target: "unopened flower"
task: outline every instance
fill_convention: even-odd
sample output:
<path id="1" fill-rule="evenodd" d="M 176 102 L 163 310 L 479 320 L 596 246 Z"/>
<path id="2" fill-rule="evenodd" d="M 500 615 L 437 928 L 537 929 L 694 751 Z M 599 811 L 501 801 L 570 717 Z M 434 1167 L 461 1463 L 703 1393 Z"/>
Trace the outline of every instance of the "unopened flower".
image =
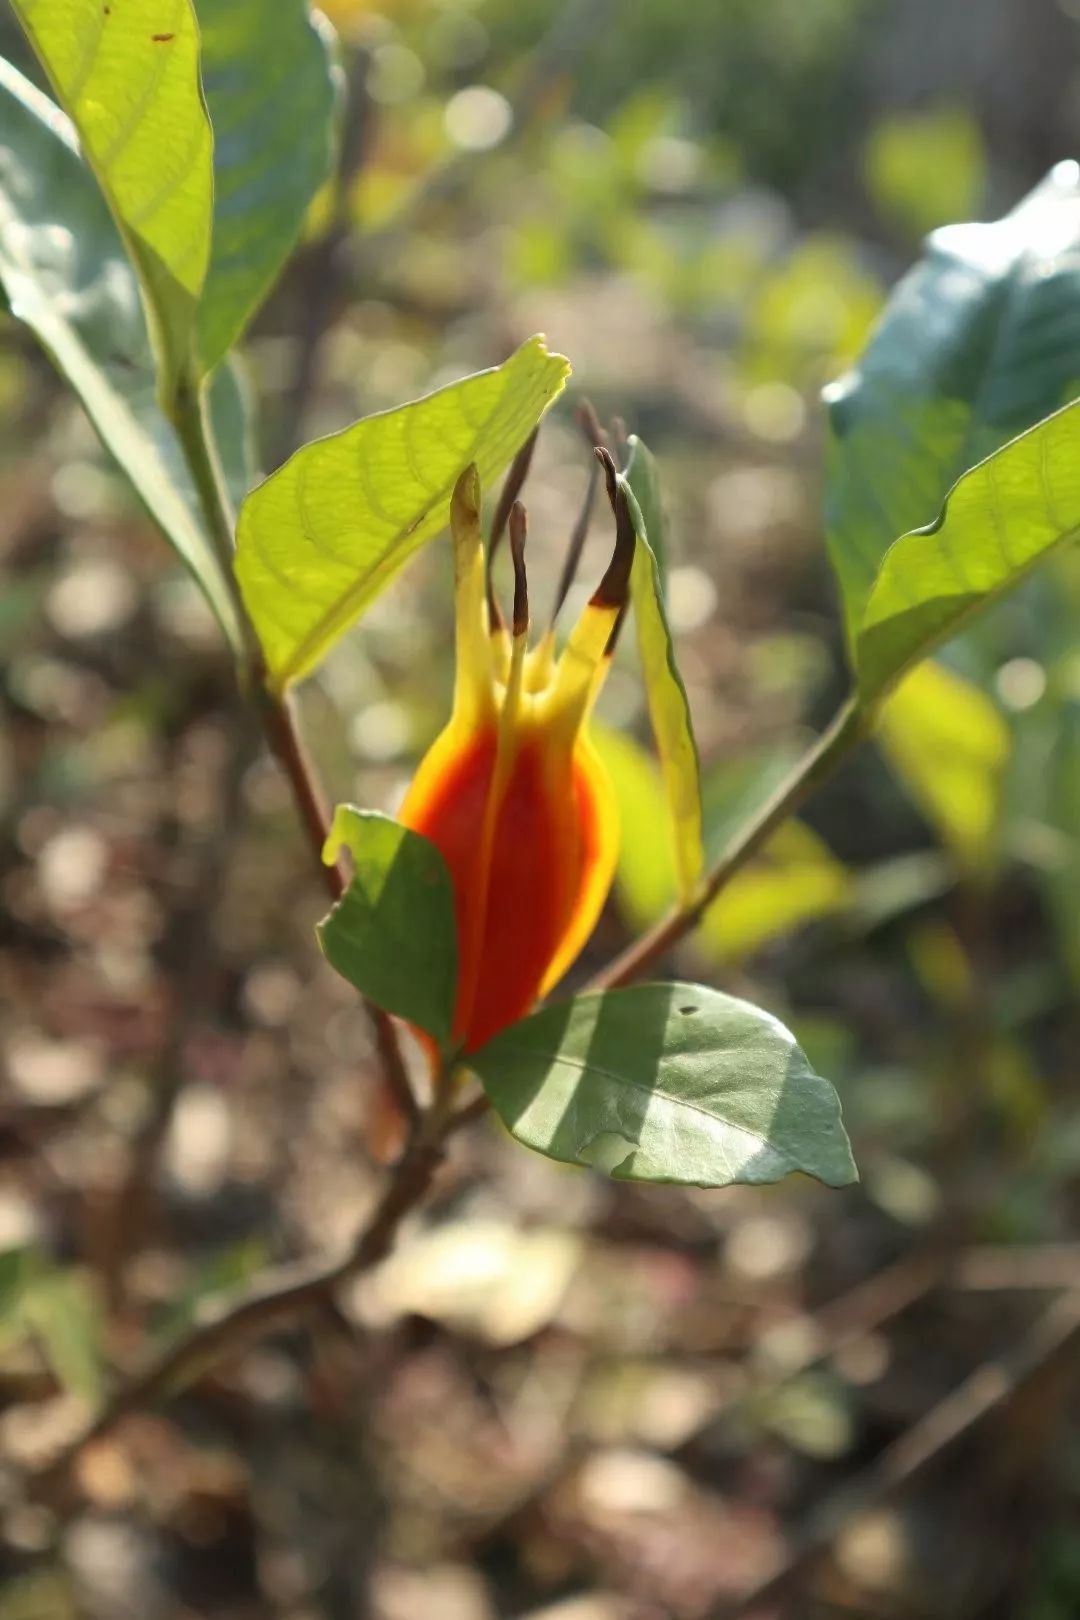
<path id="1" fill-rule="evenodd" d="M 466 468 L 454 491 L 450 516 L 455 568 L 456 676 L 452 717 L 421 763 L 399 814 L 403 823 L 434 842 L 448 865 L 454 892 L 460 970 L 453 1035 L 468 1052 L 523 1015 L 561 979 L 588 940 L 612 884 L 618 847 L 618 817 L 610 780 L 587 736 L 587 720 L 603 680 L 626 607 L 635 542 L 633 526 L 609 456 L 601 452 L 616 517 L 616 541 L 610 564 L 562 649 L 557 654 L 553 626 L 529 649 L 529 608 L 525 561 L 526 513 L 518 501 L 496 520 L 486 563 L 481 531 L 479 479 L 475 467 Z M 490 586 L 490 554 L 506 520 L 508 524 L 515 579 L 512 624 L 505 626 Z M 568 590 L 587 522 L 587 511 L 573 539 L 557 598 L 556 612 Z"/>

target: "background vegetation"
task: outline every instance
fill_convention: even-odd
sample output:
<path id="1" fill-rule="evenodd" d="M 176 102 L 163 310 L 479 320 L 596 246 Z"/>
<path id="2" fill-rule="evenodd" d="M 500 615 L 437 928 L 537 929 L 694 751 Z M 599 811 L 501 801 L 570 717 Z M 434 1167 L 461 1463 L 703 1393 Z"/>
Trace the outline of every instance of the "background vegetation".
<path id="1" fill-rule="evenodd" d="M 619 1186 L 521 1154 L 492 1125 L 459 1137 L 429 1219 L 338 1309 L 260 1341 L 85 1455 L 73 1504 L 24 1498 L 19 1477 L 75 1430 L 108 1374 L 147 1330 L 166 1344 L 210 1297 L 268 1263 L 343 1244 L 372 1197 L 387 1126 L 353 993 L 320 961 L 311 926 L 323 909 L 282 783 L 232 703 L 232 673 L 211 619 L 23 330 L 6 322 L 0 368 L 6 434 L 0 452 L 0 1006 L 0 1243 L 34 1271 L 0 1340 L 4 1620 L 57 1616 L 317 1620 L 649 1620 L 729 1614 L 778 1561 L 788 1583 L 766 1612 L 921 1620 L 1069 1620 L 1080 1604 L 1076 1398 L 1080 1040 L 1080 570 L 1068 552 L 948 651 L 945 667 L 892 716 L 884 747 L 865 748 L 679 956 L 679 970 L 773 1007 L 840 1091 L 863 1182 L 840 1194 L 804 1181 L 721 1193 Z M 500 358 L 537 329 L 575 362 L 575 386 L 644 435 L 662 463 L 670 524 L 669 597 L 706 767 L 707 832 L 712 846 L 843 693 L 842 628 L 820 533 L 823 420 L 817 394 L 861 349 L 885 293 L 938 223 L 1001 214 L 1076 146 L 1078 9 L 1068 0 L 635 0 L 336 3 L 351 84 L 342 179 L 313 210 L 307 241 L 249 339 L 266 467 L 307 438 Z M 305 718 L 335 796 L 392 807 L 446 713 L 451 677 L 449 557 L 433 546 L 304 691 Z M 618 669 L 603 703 L 627 841 L 621 880 L 582 977 L 656 911 L 667 882 L 638 680 Z M 554 580 L 587 472 L 569 410 L 545 423 L 529 493 L 534 581 Z M 32 72 L 6 13 L 0 50 Z"/>

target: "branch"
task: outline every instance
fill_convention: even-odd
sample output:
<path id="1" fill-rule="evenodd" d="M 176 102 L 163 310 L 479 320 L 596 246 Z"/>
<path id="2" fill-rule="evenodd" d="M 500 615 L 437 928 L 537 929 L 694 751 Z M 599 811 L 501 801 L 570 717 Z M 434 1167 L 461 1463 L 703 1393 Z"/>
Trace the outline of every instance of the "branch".
<path id="1" fill-rule="evenodd" d="M 83 1449 L 106 1436 L 130 1413 L 180 1392 L 209 1366 L 223 1360 L 277 1322 L 329 1301 L 343 1283 L 382 1262 L 393 1245 L 400 1222 L 426 1195 L 443 1156 L 444 1119 L 433 1109 L 428 1116 L 428 1129 L 417 1134 L 393 1170 L 378 1204 L 345 1256 L 329 1264 L 286 1266 L 265 1274 L 255 1284 L 213 1301 L 193 1330 L 122 1385 L 86 1429 L 32 1481 L 33 1494 L 45 1499 L 65 1481 Z"/>
<path id="2" fill-rule="evenodd" d="M 893 1443 L 863 1473 L 825 1499 L 796 1540 L 794 1547 L 779 1569 L 733 1603 L 725 1603 L 711 1611 L 706 1620 L 735 1620 L 772 1611 L 798 1578 L 808 1573 L 853 1519 L 906 1484 L 987 1419 L 1007 1407 L 1042 1375 L 1049 1365 L 1075 1359 L 1080 1343 L 1080 1292 L 1060 1297 L 1039 1316 L 1014 1351 L 978 1368 Z"/>
<path id="3" fill-rule="evenodd" d="M 711 869 L 696 897 L 661 921 L 632 944 L 594 977 L 588 988 L 605 990 L 625 985 L 643 973 L 695 927 L 710 904 L 783 823 L 791 817 L 821 783 L 831 777 L 868 732 L 873 718 L 850 696 L 828 727 L 749 822 L 738 832 L 717 864 Z"/>

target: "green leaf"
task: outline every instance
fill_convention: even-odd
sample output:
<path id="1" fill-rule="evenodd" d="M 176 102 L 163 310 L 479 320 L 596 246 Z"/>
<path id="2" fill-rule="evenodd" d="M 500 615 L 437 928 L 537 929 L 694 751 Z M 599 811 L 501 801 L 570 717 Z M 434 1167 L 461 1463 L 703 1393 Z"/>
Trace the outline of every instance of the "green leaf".
<path id="1" fill-rule="evenodd" d="M 643 929 L 658 919 L 674 902 L 677 888 L 671 840 L 656 834 L 667 818 L 667 805 L 661 778 L 653 755 L 632 737 L 593 720 L 588 734 L 609 776 L 617 804 L 620 830 L 616 888 L 626 921 L 635 929 Z"/>
<path id="2" fill-rule="evenodd" d="M 637 541 L 631 575 L 631 597 L 649 712 L 665 788 L 679 897 L 684 901 L 692 897 L 703 870 L 702 819 L 699 760 L 687 695 L 677 664 L 673 638 L 666 618 L 659 566 L 649 540 L 644 516 L 628 479 L 620 475 L 620 485 L 626 490 Z M 654 521 L 658 521 L 659 507 L 654 505 Z"/>
<path id="3" fill-rule="evenodd" d="M 899 283 L 857 366 L 826 390 L 831 432 L 826 499 L 827 540 L 831 559 L 840 580 L 849 632 L 854 638 L 883 556 L 898 534 L 932 521 L 951 485 L 966 470 L 1076 395 L 1080 381 L 1080 165 L 1061 163 L 1011 214 L 993 223 L 949 226 L 931 235 L 922 261 Z"/>
<path id="4" fill-rule="evenodd" d="M 638 436 L 632 435 L 628 442 L 629 457 L 623 474 L 638 503 L 649 544 L 656 559 L 662 591 L 667 592 L 667 546 L 658 468 L 655 458 Z"/>
<path id="5" fill-rule="evenodd" d="M 79 156 L 76 136 L 67 117 L 9 65 L 0 61 L 0 104 L 4 137 L 0 145 L 0 278 L 13 315 L 32 329 L 79 396 L 97 432 L 200 585 L 234 647 L 240 645 L 239 627 L 226 581 L 203 528 L 178 441 L 156 402 L 154 361 L 139 292 L 120 237 L 96 183 Z M 246 486 L 244 410 L 235 376 L 224 367 L 213 382 L 211 405 L 231 488 Z"/>
<path id="6" fill-rule="evenodd" d="M 936 523 L 901 536 L 887 553 L 856 632 L 854 655 L 859 696 L 865 705 L 877 700 L 907 669 L 959 629 L 967 618 L 1017 583 L 1053 550 L 1080 534 L 1080 400 L 1038 424 L 962 477 L 952 489 Z"/>
<path id="7" fill-rule="evenodd" d="M 339 805 L 322 856 L 330 865 L 344 846 L 351 853 L 355 873 L 344 896 L 317 928 L 320 945 L 329 963 L 372 1003 L 428 1032 L 442 1045 L 450 1039 L 457 981 L 457 954 L 454 900 L 450 876 L 440 852 L 427 839 L 380 813 Z"/>
<path id="8" fill-rule="evenodd" d="M 79 1396 L 93 1409 L 101 1403 L 104 1379 L 103 1330 L 100 1306 L 87 1275 L 77 1270 L 51 1270 L 33 1281 L 23 1294 L 20 1311 L 23 1321 L 38 1340 L 57 1377 L 66 1389 Z"/>
<path id="9" fill-rule="evenodd" d="M 814 1073 L 790 1032 L 771 1015 L 747 1003 L 702 986 L 676 982 L 584 995 L 550 1006 L 502 1032 L 467 1060 L 507 1128 L 523 1144 L 562 1162 L 599 1165 L 617 1178 L 708 1186 L 770 1183 L 798 1170 L 838 1187 L 857 1179 L 833 1087 Z"/>
<path id="10" fill-rule="evenodd" d="M 800 821 L 792 820 L 780 826 L 756 856 L 737 872 L 705 913 L 694 942 L 706 957 L 722 962 L 737 961 L 806 924 L 843 910 L 854 896 L 854 884 L 849 872 L 818 835 Z"/>
<path id="11" fill-rule="evenodd" d="M 489 484 L 511 459 L 565 383 L 570 368 L 564 357 L 548 353 L 542 338 L 533 337 L 502 365 L 459 381 L 401 408 L 364 418 L 343 431 L 306 445 L 248 496 L 240 512 L 236 569 L 244 600 L 259 637 L 273 682 L 279 689 L 309 673 L 418 550 L 448 524 L 450 495 L 457 479 L 470 462 L 476 462 L 482 484 Z"/>
<path id="12" fill-rule="evenodd" d="M 310 202 L 331 171 L 342 76 L 336 64 L 334 35 L 323 18 L 311 12 L 307 0 L 196 0 L 202 45 L 202 77 L 214 138 L 214 224 L 211 260 L 198 313 L 199 351 L 204 368 L 211 369 L 234 344 L 265 297 L 300 236 Z"/>
<path id="13" fill-rule="evenodd" d="M 26 1290 L 41 1271 L 41 1257 L 37 1251 L 27 1246 L 22 1246 L 0 1251 L 0 1331 L 7 1327 L 18 1313 Z"/>
<path id="14" fill-rule="evenodd" d="M 13 0 L 14 8 L 78 134 L 84 156 L 95 173 L 128 246 L 145 295 L 159 368 L 160 397 L 170 400 L 190 354 L 196 308 L 206 273 L 211 237 L 213 186 L 211 130 L 200 91 L 198 30 L 191 0 Z"/>
<path id="15" fill-rule="evenodd" d="M 976 872 L 987 869 L 996 851 L 1003 778 L 1010 754 L 1010 731 L 992 700 L 976 686 L 940 664 L 927 659 L 910 672 L 885 701 L 878 722 L 878 736 L 884 750 L 912 796 L 962 866 Z"/>

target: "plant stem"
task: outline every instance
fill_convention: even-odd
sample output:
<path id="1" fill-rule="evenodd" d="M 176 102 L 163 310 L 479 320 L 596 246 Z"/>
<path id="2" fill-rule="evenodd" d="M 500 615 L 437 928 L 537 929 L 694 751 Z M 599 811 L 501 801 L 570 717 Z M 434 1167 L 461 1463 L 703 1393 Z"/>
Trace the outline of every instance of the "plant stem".
<path id="1" fill-rule="evenodd" d="M 874 718 L 851 697 L 846 701 L 827 728 L 769 798 L 735 836 L 717 864 L 708 873 L 696 897 L 660 921 L 597 974 L 588 988 L 604 990 L 626 985 L 650 967 L 697 924 L 706 909 L 782 823 L 792 816 L 819 785 L 831 776 L 867 734 Z"/>
<path id="2" fill-rule="evenodd" d="M 206 391 L 189 375 L 182 377 L 172 417 L 197 492 L 207 528 L 233 597 L 245 639 L 246 664 L 241 686 L 254 695 L 264 733 L 287 778 L 317 866 L 333 899 L 339 899 L 347 886 L 347 875 L 341 865 L 325 866 L 321 852 L 330 826 L 329 808 L 318 775 L 297 726 L 294 708 L 288 694 L 272 690 L 266 680 L 261 651 L 240 595 L 233 568 L 235 517 L 227 490 L 206 403 Z M 382 1073 L 409 1129 L 414 1130 L 420 1113 L 391 1019 L 384 1012 L 365 1001 Z"/>

